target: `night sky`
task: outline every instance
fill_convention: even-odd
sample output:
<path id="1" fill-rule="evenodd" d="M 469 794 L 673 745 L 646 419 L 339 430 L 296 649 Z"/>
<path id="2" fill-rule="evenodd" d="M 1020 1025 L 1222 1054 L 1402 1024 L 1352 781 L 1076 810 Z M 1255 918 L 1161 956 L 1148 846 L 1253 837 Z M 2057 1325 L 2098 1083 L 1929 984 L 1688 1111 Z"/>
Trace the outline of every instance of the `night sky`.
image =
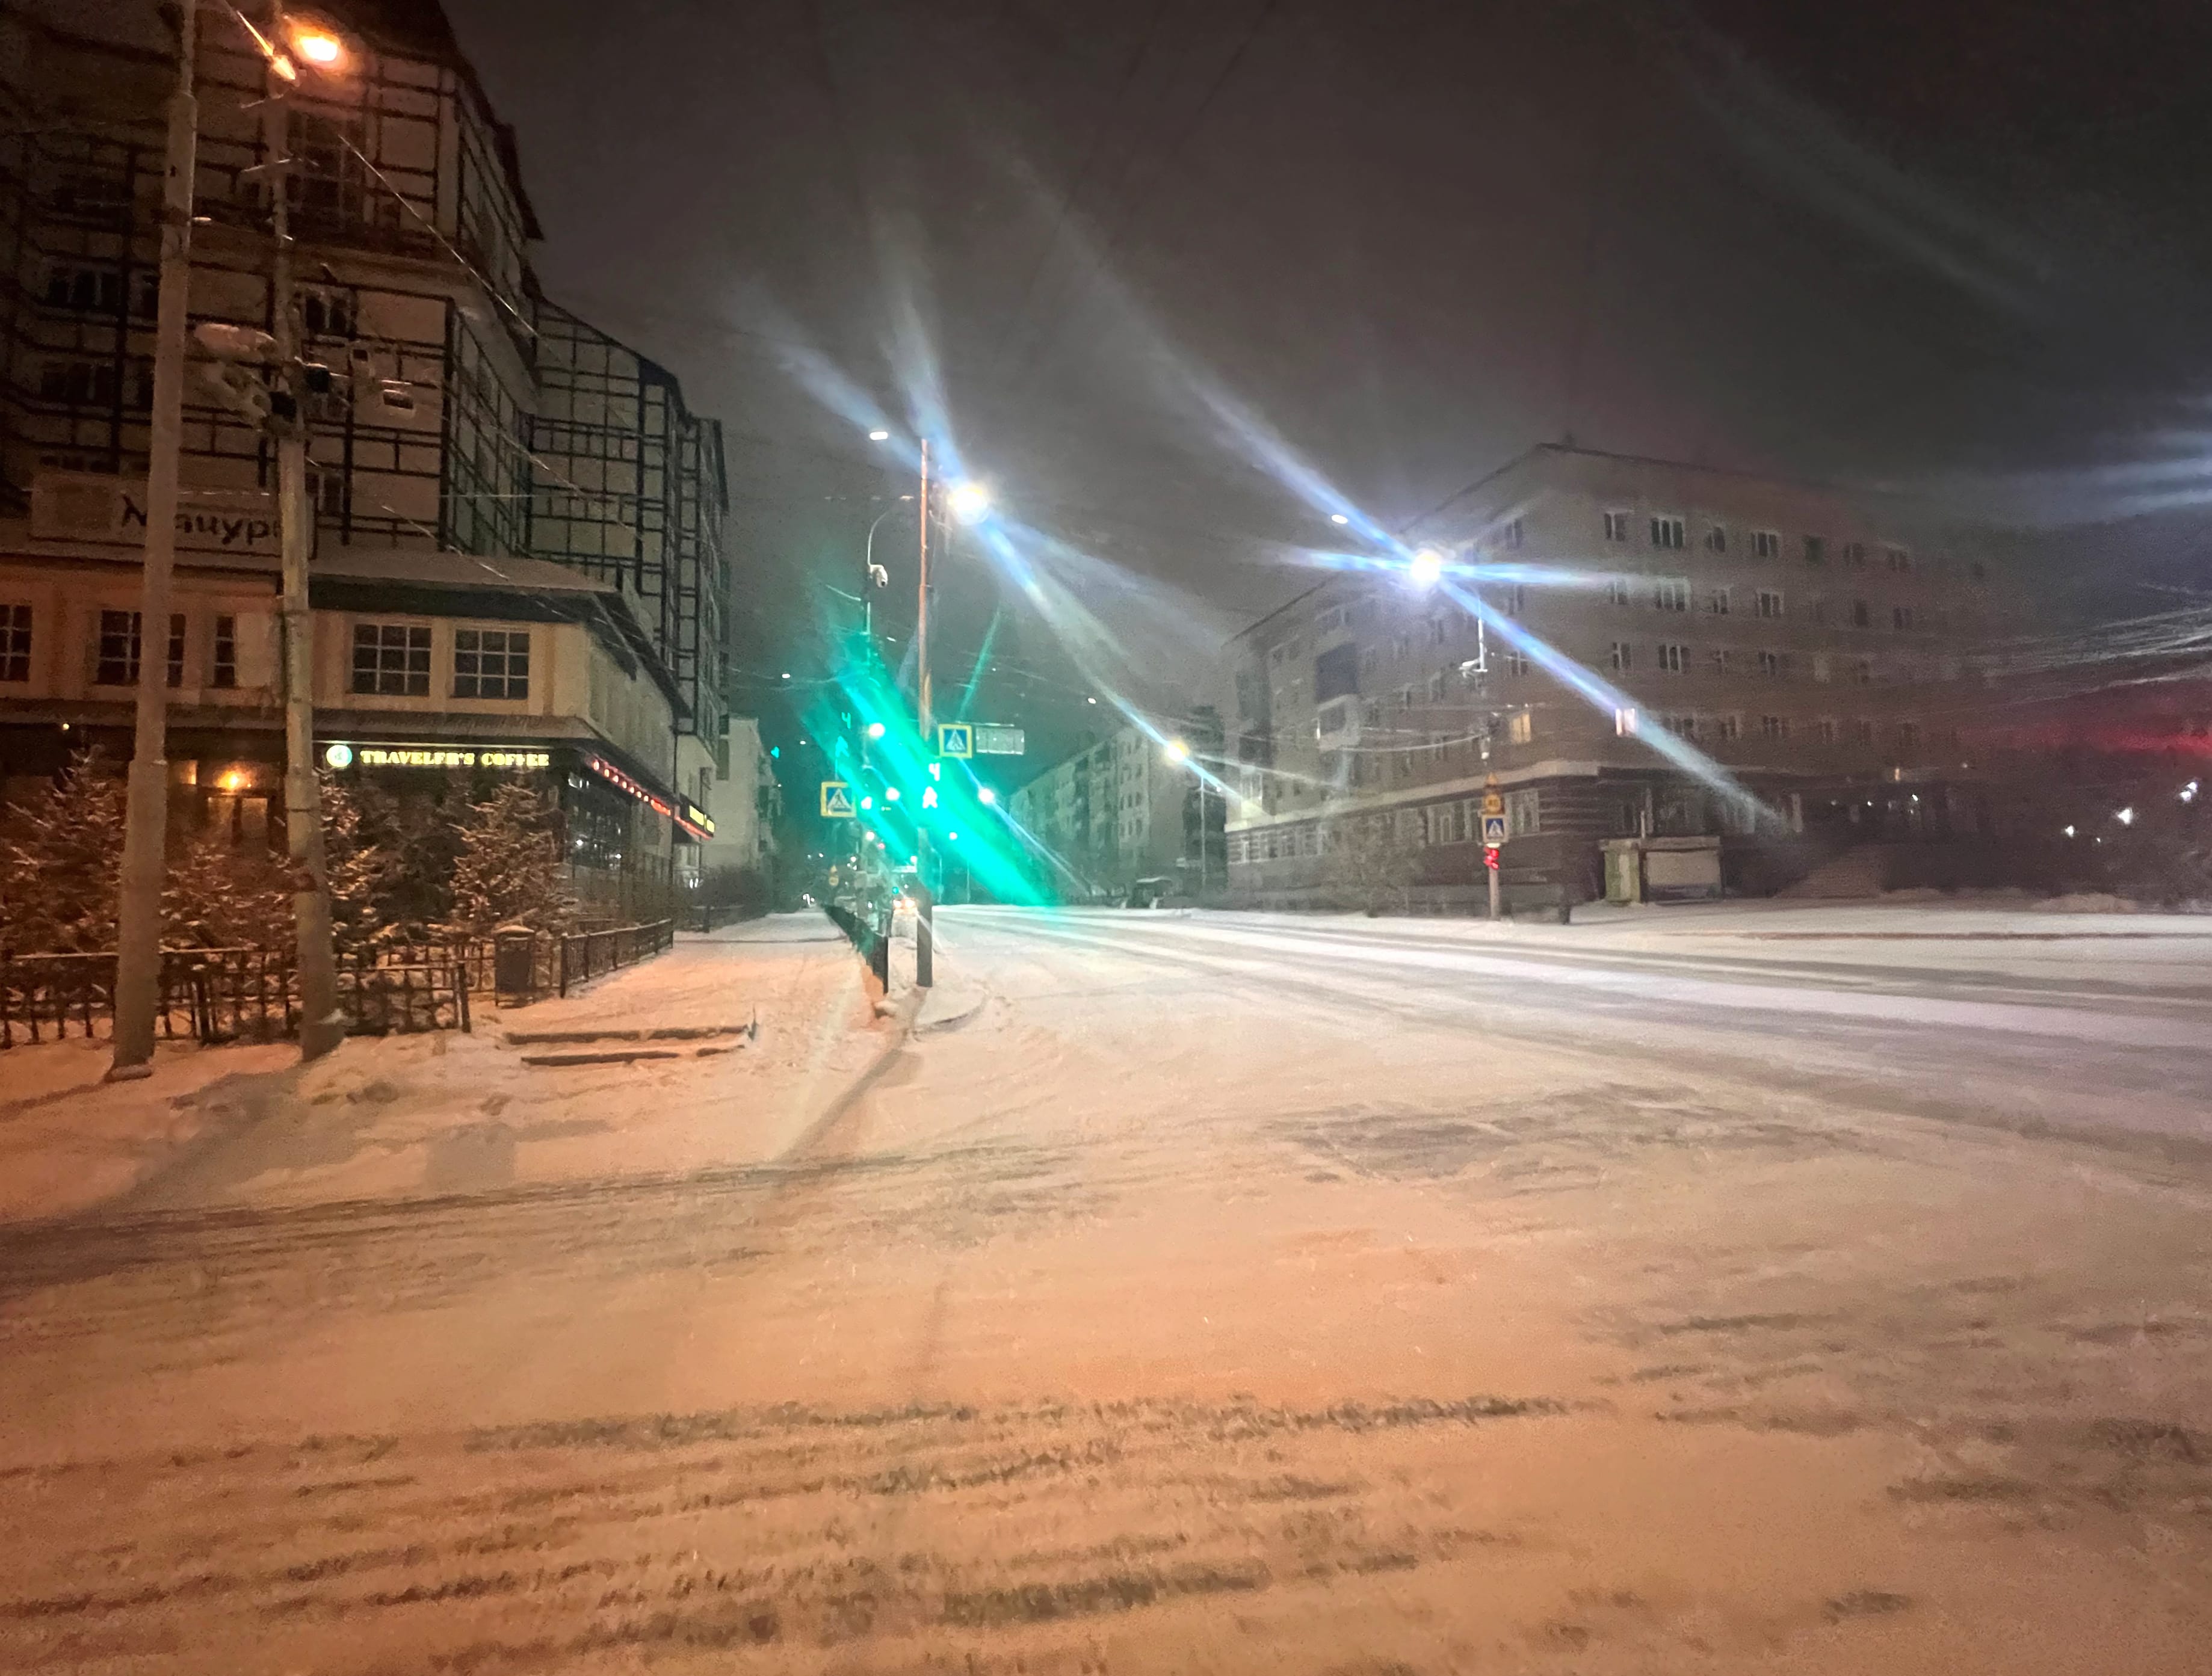
<path id="1" fill-rule="evenodd" d="M 1417 3 L 1411 0 L 445 0 L 456 32 L 520 143 L 525 178 L 548 234 L 538 259 L 548 292 L 667 364 L 729 432 L 744 706 L 823 671 L 823 583 L 852 587 L 866 526 L 908 483 L 818 393 L 826 365 L 903 418 L 925 355 L 936 361 L 952 434 L 1012 513 L 1096 554 L 1139 697 L 1165 703 L 1194 657 L 1308 582 L 1275 545 L 1326 540 L 1320 514 L 1239 446 L 1224 404 L 1253 416 L 1385 527 L 1398 525 L 1538 440 L 1934 490 L 1966 509 L 2039 526 L 2045 574 L 2065 584 L 2208 574 L 2195 503 L 2212 494 L 2203 394 L 2212 388 L 2212 127 L 2200 81 L 2212 54 L 2212 8 L 2191 0 L 1857 0 L 1852 4 Z M 1010 605 L 977 708 L 1060 740 L 1084 720 L 1083 683 L 1038 621 Z M 1001 597 L 974 556 L 947 566 L 939 683 L 959 679 Z M 895 581 L 886 627 L 910 627 L 911 524 L 884 525 Z"/>

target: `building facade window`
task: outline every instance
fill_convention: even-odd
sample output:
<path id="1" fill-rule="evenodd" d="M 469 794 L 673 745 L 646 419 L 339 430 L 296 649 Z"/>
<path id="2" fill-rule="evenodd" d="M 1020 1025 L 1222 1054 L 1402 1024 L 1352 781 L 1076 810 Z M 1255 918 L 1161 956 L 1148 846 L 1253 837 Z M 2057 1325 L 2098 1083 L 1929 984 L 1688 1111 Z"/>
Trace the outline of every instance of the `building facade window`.
<path id="1" fill-rule="evenodd" d="M 1654 583 L 1654 605 L 1656 610 L 1686 613 L 1690 602 L 1690 585 L 1687 578 L 1657 578 Z"/>
<path id="2" fill-rule="evenodd" d="M 1509 835 L 1515 837 L 1537 835 L 1540 829 L 1540 806 L 1539 791 L 1532 789 L 1506 792 L 1505 800 Z"/>
<path id="3" fill-rule="evenodd" d="M 1778 557 L 1781 546 L 1781 537 L 1778 531 L 1768 530 L 1759 530 L 1753 532 L 1752 537 L 1754 557 L 1770 560 Z"/>
<path id="4" fill-rule="evenodd" d="M 1860 628 L 1869 628 L 1871 622 L 1871 609 L 1869 602 L 1863 598 L 1852 601 L 1850 617 L 1851 626 Z"/>
<path id="5" fill-rule="evenodd" d="M 1824 537 L 1808 534 L 1802 537 L 1804 559 L 1808 565 L 1818 566 L 1825 564 L 1826 555 L 1826 544 Z"/>
<path id="6" fill-rule="evenodd" d="M 1621 737 L 1635 737 L 1638 732 L 1639 725 L 1638 713 L 1634 707 L 1622 707 L 1615 708 L 1613 716 L 1616 735 Z"/>
<path id="7" fill-rule="evenodd" d="M 1893 607 L 1893 628 L 1898 631 L 1911 631 L 1915 626 L 1913 607 L 1904 604 L 1897 604 Z"/>
<path id="8" fill-rule="evenodd" d="M 1522 518 L 1516 517 L 1507 520 L 1501 529 L 1501 544 L 1510 549 L 1520 549 L 1524 543 L 1524 525 Z"/>
<path id="9" fill-rule="evenodd" d="M 1887 569 L 1893 573 L 1903 574 L 1910 572 L 1911 566 L 1911 556 L 1908 550 L 1898 546 L 1888 546 L 1884 549 L 1885 561 Z"/>
<path id="10" fill-rule="evenodd" d="M 212 624 L 209 685 L 216 689 L 234 689 L 238 684 L 237 638 L 236 616 L 226 614 L 216 616 Z"/>
<path id="11" fill-rule="evenodd" d="M 1632 648 L 1631 643 L 1616 641 L 1610 643 L 1608 659 L 1610 670 L 1617 673 L 1630 671 L 1632 665 Z"/>
<path id="12" fill-rule="evenodd" d="M 1717 554 L 1725 554 L 1729 550 L 1729 533 L 1725 526 L 1717 524 L 1709 528 L 1705 537 L 1705 550 Z"/>
<path id="13" fill-rule="evenodd" d="M 1607 584 L 1607 596 L 1609 603 L 1617 606 L 1626 606 L 1632 604 L 1632 584 L 1627 577 L 1616 575 L 1609 579 Z"/>
<path id="14" fill-rule="evenodd" d="M 1818 720 L 1814 725 L 1814 732 L 1817 742 L 1825 745 L 1833 745 L 1838 740 L 1838 726 L 1835 719 L 1824 717 Z"/>
<path id="15" fill-rule="evenodd" d="M 1757 595 L 1756 612 L 1761 619 L 1774 620 L 1782 618 L 1785 613 L 1784 596 L 1781 592 L 1774 590 L 1759 590 Z"/>
<path id="16" fill-rule="evenodd" d="M 354 694 L 406 696 L 428 696 L 430 678 L 431 635 L 429 627 L 393 623 L 357 623 L 353 633 L 351 690 Z"/>
<path id="17" fill-rule="evenodd" d="M 1729 672 L 1732 663 L 1729 648 L 1713 648 L 1708 655 L 1715 674 L 1724 676 Z"/>
<path id="18" fill-rule="evenodd" d="M 1514 712 L 1508 719 L 1508 742 L 1516 744 L 1527 744 L 1533 740 L 1533 713 L 1526 708 Z"/>
<path id="19" fill-rule="evenodd" d="M 33 610 L 29 604 L 9 604 L 0 605 L 0 682 L 21 683 L 29 681 L 32 644 Z"/>
<path id="20" fill-rule="evenodd" d="M 1524 677 L 1528 673 L 1529 661 L 1526 653 L 1518 650 L 1510 650 L 1503 654 L 1502 662 L 1503 671 L 1505 676 L 1514 677 Z"/>
<path id="21" fill-rule="evenodd" d="M 1688 662 L 1688 647 L 1680 643 L 1660 643 L 1657 648 L 1658 668 L 1667 672 L 1681 673 L 1686 669 Z"/>
<path id="22" fill-rule="evenodd" d="M 1776 741 L 1787 739 L 1790 732 L 1789 722 L 1786 717 L 1776 714 L 1765 714 L 1760 719 L 1760 730 L 1763 738 Z"/>
<path id="23" fill-rule="evenodd" d="M 1790 660 L 1788 653 L 1762 649 L 1758 654 L 1758 668 L 1762 676 L 1772 678 L 1780 678 L 1787 676 L 1790 670 Z"/>
<path id="24" fill-rule="evenodd" d="M 1709 592 L 1706 608 L 1708 614 L 1721 616 L 1730 615 L 1731 603 L 1730 589 L 1723 587 L 1713 589 Z"/>
<path id="25" fill-rule="evenodd" d="M 1725 714 L 1713 719 L 1712 732 L 1717 739 L 1723 742 L 1735 742 L 1741 736 L 1741 717 L 1733 714 Z"/>
<path id="26" fill-rule="evenodd" d="M 1649 523 L 1650 543 L 1654 547 L 1678 550 L 1684 547 L 1686 537 L 1685 521 L 1680 516 L 1667 515 L 1652 515 Z"/>
<path id="27" fill-rule="evenodd" d="M 1851 542 L 1845 544 L 1844 554 L 1846 562 L 1855 568 L 1864 568 L 1868 561 L 1867 549 L 1863 543 Z"/>
<path id="28" fill-rule="evenodd" d="M 1603 515 L 1603 525 L 1605 540 L 1613 543 L 1625 543 L 1628 538 L 1630 515 L 1626 511 L 1606 511 Z"/>
<path id="29" fill-rule="evenodd" d="M 133 611 L 103 610 L 99 612 L 94 651 L 94 684 L 106 686 L 131 686 L 137 682 L 141 652 L 140 615 Z"/>

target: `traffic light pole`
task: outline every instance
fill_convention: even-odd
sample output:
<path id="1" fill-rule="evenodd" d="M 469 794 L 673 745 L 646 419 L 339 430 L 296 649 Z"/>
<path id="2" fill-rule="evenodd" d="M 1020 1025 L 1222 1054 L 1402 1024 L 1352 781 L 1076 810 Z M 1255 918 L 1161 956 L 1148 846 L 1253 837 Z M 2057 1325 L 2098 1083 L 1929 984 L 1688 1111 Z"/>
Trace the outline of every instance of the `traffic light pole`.
<path id="1" fill-rule="evenodd" d="M 918 722 L 926 756 L 933 749 L 933 707 L 928 638 L 930 494 L 929 443 L 926 437 L 921 440 L 919 491 L 920 521 L 918 597 L 915 638 Z M 930 877 L 933 858 L 930 834 L 926 821 L 917 820 L 916 987 L 926 989 L 933 987 L 934 894 Z"/>
<path id="2" fill-rule="evenodd" d="M 290 109 L 283 81 L 271 73 L 264 116 L 275 247 L 271 274 L 271 326 L 281 375 L 290 381 L 292 411 L 278 428 L 276 450 L 278 509 L 282 562 L 282 614 L 286 750 L 284 793 L 301 1012 L 301 1045 L 303 1060 L 319 1058 L 342 1041 L 345 1026 L 337 1011 L 331 918 L 313 753 L 313 622 L 307 564 L 313 525 L 307 487 L 305 393 L 299 377 L 300 335 L 294 295 L 289 200 Z M 271 8 L 276 39 L 283 39 L 282 0 Z"/>
<path id="3" fill-rule="evenodd" d="M 191 3 L 180 7 L 177 85 L 168 104 L 149 460 L 134 747 L 127 779 L 126 821 L 118 904 L 111 1080 L 150 1076 L 161 987 L 161 888 L 164 882 L 168 771 L 166 758 L 167 646 L 180 467 L 182 394 L 191 272 L 190 254 L 196 171 L 197 105 L 194 89 L 198 7 Z"/>

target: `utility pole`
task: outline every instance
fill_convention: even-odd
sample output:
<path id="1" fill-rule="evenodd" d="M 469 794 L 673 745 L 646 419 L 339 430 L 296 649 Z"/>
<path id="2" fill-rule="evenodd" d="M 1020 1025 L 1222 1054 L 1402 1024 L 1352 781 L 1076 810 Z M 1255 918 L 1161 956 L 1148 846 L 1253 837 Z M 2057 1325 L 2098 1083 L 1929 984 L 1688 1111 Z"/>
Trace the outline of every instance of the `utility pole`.
<path id="1" fill-rule="evenodd" d="M 301 1044 L 303 1059 L 316 1059 L 337 1046 L 345 1032 L 337 1005 L 331 917 L 319 812 L 319 790 L 313 763 L 313 623 L 308 590 L 307 560 L 313 526 L 306 481 L 306 416 L 289 223 L 289 78 L 277 73 L 273 63 L 266 79 L 264 130 L 274 238 L 270 299 L 276 360 L 291 395 L 289 415 L 282 414 L 276 430 L 277 492 L 282 562 L 282 615 L 286 746 L 284 792 L 301 1011 Z M 285 40 L 283 0 L 271 0 L 271 40 Z"/>
<path id="2" fill-rule="evenodd" d="M 188 0 L 180 9 L 177 83 L 168 103 L 160 244 L 159 286 L 151 411 L 134 747 L 127 780 L 126 823 L 119 895 L 111 1080 L 135 1079 L 150 1075 L 161 988 L 161 888 L 164 882 L 168 771 L 166 756 L 167 645 L 180 468 L 182 392 L 191 271 L 190 255 L 196 172 L 197 108 L 195 92 L 197 4 Z"/>
<path id="3" fill-rule="evenodd" d="M 930 492 L 929 441 L 925 436 L 920 443 L 918 602 L 915 635 L 918 720 L 926 757 L 933 752 L 934 745 L 928 635 Z M 917 818 L 916 987 L 927 989 L 933 986 L 933 921 L 934 894 L 930 880 L 933 849 L 926 820 Z"/>

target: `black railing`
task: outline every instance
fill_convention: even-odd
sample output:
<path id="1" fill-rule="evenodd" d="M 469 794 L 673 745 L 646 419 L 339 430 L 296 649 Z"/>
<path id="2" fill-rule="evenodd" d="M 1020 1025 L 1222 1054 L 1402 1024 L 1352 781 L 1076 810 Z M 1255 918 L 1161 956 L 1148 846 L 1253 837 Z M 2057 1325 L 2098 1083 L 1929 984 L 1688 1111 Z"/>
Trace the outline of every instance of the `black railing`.
<path id="1" fill-rule="evenodd" d="M 673 945 L 676 921 L 668 920 L 642 925 L 619 926 L 558 938 L 556 986 L 558 994 L 566 997 L 572 985 L 580 985 L 596 977 L 662 953 Z"/>
<path id="2" fill-rule="evenodd" d="M 299 1005 L 294 954 L 289 949 L 165 949 L 155 1021 L 160 1036 L 208 1043 L 282 1038 L 298 1029 Z M 471 1028 L 469 991 L 490 987 L 490 944 L 471 941 L 338 952 L 337 962 L 337 1002 L 351 1034 L 385 1035 Z M 94 1038 L 112 1021 L 115 957 L 112 951 L 15 956 L 0 951 L 0 1048 L 76 1035 Z"/>

